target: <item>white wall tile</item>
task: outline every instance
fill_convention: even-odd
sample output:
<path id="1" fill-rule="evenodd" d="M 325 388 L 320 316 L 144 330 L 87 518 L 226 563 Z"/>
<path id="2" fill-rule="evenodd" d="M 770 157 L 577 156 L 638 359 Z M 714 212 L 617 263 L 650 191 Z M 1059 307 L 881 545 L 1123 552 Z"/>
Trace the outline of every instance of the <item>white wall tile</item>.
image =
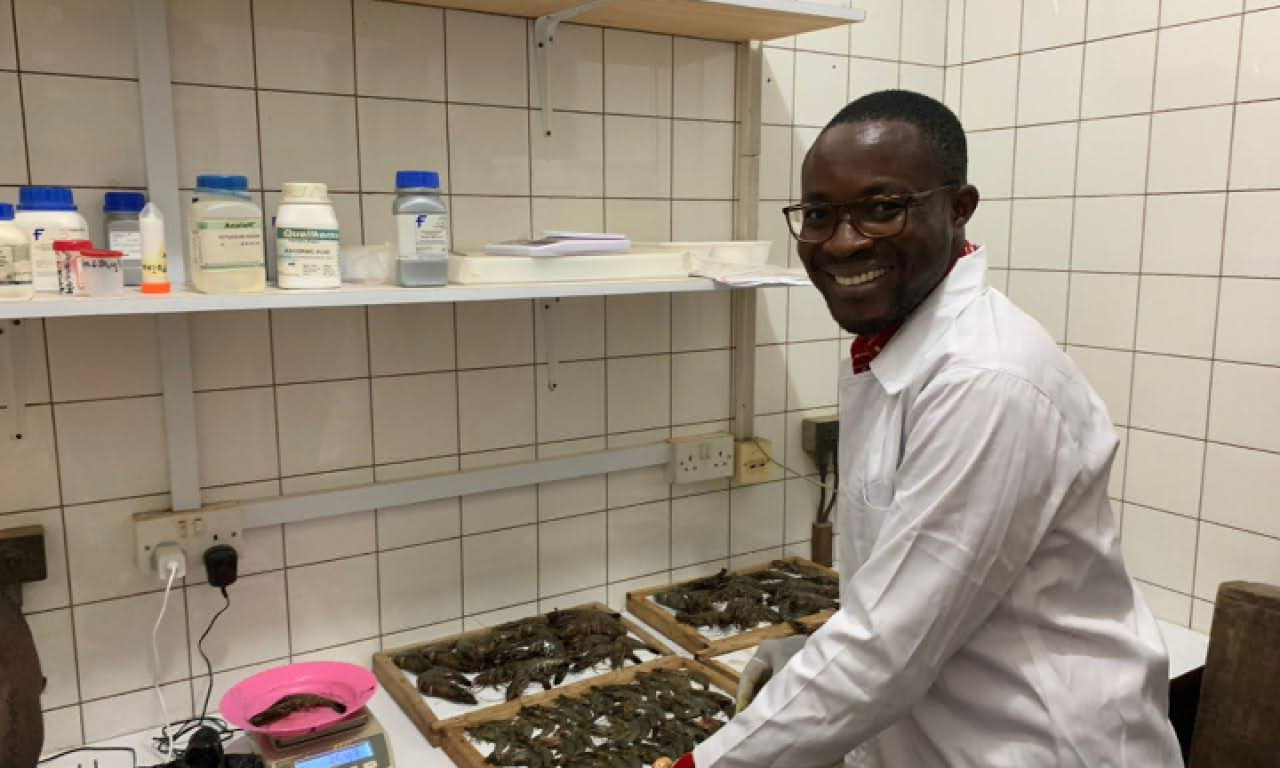
<path id="1" fill-rule="evenodd" d="M 462 571 L 461 566 L 461 540 L 451 540 L 380 553 L 378 559 L 381 630 L 386 633 L 432 624 L 461 616 Z"/>
<path id="2" fill-rule="evenodd" d="M 946 45 L 948 13 L 947 0 L 904 0 L 903 9 L 901 60 L 940 66 L 947 63 L 946 52 Z"/>
<path id="3" fill-rule="evenodd" d="M 1089 271 L 1120 272 L 1137 272 L 1142 251 L 1143 221 L 1145 199 L 1140 196 L 1123 197 L 1075 198 L 1074 233 L 1072 243 L 1072 268 Z"/>
<path id="4" fill-rule="evenodd" d="M 377 637 L 337 646 L 323 649 L 314 652 L 293 654 L 292 661 L 296 663 L 315 661 L 328 661 L 353 664 L 367 669 L 371 667 L 372 656 L 381 648 Z"/>
<path id="5" fill-rule="evenodd" d="M 34 71 L 130 78 L 137 77 L 136 60 L 132 53 L 136 46 L 131 14 L 118 12 L 109 5 L 87 0 L 19 0 L 12 5 L 17 27 L 17 41 L 23 69 Z"/>
<path id="6" fill-rule="evenodd" d="M 609 432 L 617 432 L 650 429 L 670 423 L 671 413 L 670 391 L 672 371 L 671 359 L 666 356 L 609 359 L 607 369 L 608 392 L 607 398 Z"/>
<path id="7" fill-rule="evenodd" d="M 676 354 L 671 357 L 671 419 L 673 424 L 691 424 L 726 419 L 731 417 L 731 352 L 727 350 L 707 351 Z"/>
<path id="8" fill-rule="evenodd" d="M 791 198 L 798 200 L 802 197 L 802 180 L 803 165 L 808 153 L 821 132 L 820 128 L 800 126 L 794 126 L 792 136 L 792 159 L 793 167 L 791 189 Z"/>
<path id="9" fill-rule="evenodd" d="M 361 307 L 274 310 L 271 315 L 272 338 L 276 381 L 280 383 L 293 383 L 368 376 L 368 353 L 365 309 Z"/>
<path id="10" fill-rule="evenodd" d="M 606 583 L 606 512 L 592 514 L 539 524 L 538 547 L 539 589 L 541 595 L 556 595 L 577 591 Z"/>
<path id="11" fill-rule="evenodd" d="M 1226 194 L 1155 195 L 1148 198 L 1145 223 L 1146 230 L 1142 255 L 1142 272 L 1149 273 L 1216 275 L 1220 269 L 1226 202 Z"/>
<path id="12" fill-rule="evenodd" d="M 600 197 L 604 192 L 604 133 L 602 116 L 570 113 L 555 114 L 555 125 L 549 137 L 544 133 L 539 120 L 533 120 L 529 127 L 532 158 L 532 190 L 535 195 Z"/>
<path id="13" fill-rule="evenodd" d="M 1241 16 L 1161 30 L 1155 88 L 1155 109 L 1169 109 L 1227 103 L 1233 100 L 1240 42 Z"/>
<path id="14" fill-rule="evenodd" d="M 605 188 L 607 197 L 629 197 L 662 198 L 670 196 L 672 188 L 672 126 L 670 121 L 650 118 L 609 116 L 605 117 Z"/>
<path id="15" fill-rule="evenodd" d="M 1186 192 L 1225 189 L 1227 180 L 1228 156 L 1231 140 L 1231 107 L 1212 108 L 1162 113 L 1153 115 L 1148 192 Z"/>
<path id="16" fill-rule="evenodd" d="M 673 127 L 672 196 L 684 199 L 732 199 L 734 195 L 734 124 L 699 121 L 695 122 L 676 120 Z"/>
<path id="17" fill-rule="evenodd" d="M 454 307 L 443 304 L 412 304 L 370 307 L 368 311 L 369 349 L 372 372 L 374 376 L 449 370 L 455 365 Z"/>
<path id="18" fill-rule="evenodd" d="M 533 306 L 531 301 L 469 302 L 458 304 L 455 309 L 457 326 L 458 364 L 460 368 L 479 368 L 527 364 L 533 363 Z"/>
<path id="19" fill-rule="evenodd" d="M 1242 0 L 1162 0 L 1161 6 L 1160 25 L 1167 26 L 1241 12 Z"/>
<path id="20" fill-rule="evenodd" d="M 1280 370 L 1273 368 L 1215 362 L 1209 433 L 1211 440 L 1276 452 L 1280 452 L 1280 407 L 1274 395 L 1280 385 Z"/>
<path id="21" fill-rule="evenodd" d="M 849 53 L 855 56 L 885 59 L 898 59 L 900 55 L 900 42 L 902 35 L 902 3 L 895 0 L 860 0 L 854 6 L 866 11 L 866 20 L 849 28 L 850 38 Z"/>
<path id="22" fill-rule="evenodd" d="M 153 624 L 164 601 L 160 592 L 150 594 L 77 606 L 73 611 L 77 658 L 97 662 L 79 664 L 80 694 L 83 699 L 96 699 L 146 687 L 153 681 L 150 653 L 137 653 L 138 648 L 150 649 Z M 179 585 L 175 585 L 158 636 L 161 683 L 173 682 L 188 676 L 190 672 L 186 633 L 184 594 Z"/>
<path id="23" fill-rule="evenodd" d="M 1193 599 L 1192 616 L 1190 627 L 1196 631 L 1207 635 L 1211 633 L 1211 628 L 1214 609 L 1214 604 L 1205 600 Z"/>
<path id="24" fill-rule="evenodd" d="M 1009 130 L 968 134 L 968 140 L 970 159 L 970 181 L 987 198 L 1007 198 L 1012 196 L 1014 160 L 1014 130 Z"/>
<path id="25" fill-rule="evenodd" d="M 667 569 L 670 565 L 671 525 L 670 507 L 666 500 L 642 505 L 610 510 L 608 514 L 609 581 L 629 579 Z"/>
<path id="26" fill-rule="evenodd" d="M 554 44 L 555 54 L 550 57 L 550 78 L 553 109 L 602 112 L 604 103 L 604 30 L 594 27 L 563 23 L 556 32 Z M 534 59 L 537 44 L 531 39 L 535 29 L 532 24 L 528 26 L 529 35 L 530 77 L 529 90 L 531 107 L 540 107 L 542 102 L 537 83 L 537 68 Z"/>
<path id="27" fill-rule="evenodd" d="M 1124 494 L 1127 501 L 1195 518 L 1199 508 L 1203 460 L 1205 445 L 1204 441 L 1131 429 L 1128 438 Z"/>
<path id="28" fill-rule="evenodd" d="M 605 297 L 583 297 L 553 300 L 542 300 L 534 302 L 535 324 L 535 354 L 537 362 L 546 362 L 549 344 L 548 325 L 552 327 L 555 354 L 559 361 L 594 359 L 605 356 Z"/>
<path id="29" fill-rule="evenodd" d="M 673 83 L 673 43 L 670 37 L 621 30 L 607 29 L 604 34 L 604 71 L 605 111 L 611 114 L 626 114 L 660 116 L 672 115 Z"/>
<path id="30" fill-rule="evenodd" d="M 554 198 L 534 198 L 532 202 L 532 223 L 534 233 L 540 233 L 550 230 L 558 230 L 596 232 L 605 230 L 604 199 Z"/>
<path id="31" fill-rule="evenodd" d="M 461 518 L 463 535 L 467 535 L 534 523 L 538 518 L 538 496 L 536 487 L 527 486 L 466 496 L 461 499 Z M 462 457 L 461 468 L 466 470 L 512 463 L 533 461 L 536 457 L 536 449 L 532 446 L 467 455 Z"/>
<path id="32" fill-rule="evenodd" d="M 1259 330 L 1275 328 L 1280 319 L 1280 284 L 1274 281 L 1227 279 L 1222 281 L 1215 358 L 1268 365 L 1280 365 L 1280 340 L 1273 334 Z"/>
<path id="33" fill-rule="evenodd" d="M 1007 200 L 988 200 L 982 200 L 973 217 L 966 226 L 966 237 L 972 242 L 987 247 L 989 266 L 1001 268 L 1009 266 L 1010 252 L 1012 202 Z M 973 180 L 972 170 L 969 178 Z"/>
<path id="34" fill-rule="evenodd" d="M 1073 120 L 1079 117 L 1084 45 L 1072 46 L 1022 56 L 1020 66 L 1017 116 L 1019 125 Z"/>
<path id="35" fill-rule="evenodd" d="M 277 387 L 277 408 L 281 472 L 285 475 L 307 474 L 368 465 L 372 463 L 372 434 L 369 386 L 366 380 L 345 381 L 291 385 Z"/>
<path id="36" fill-rule="evenodd" d="M 674 41 L 674 117 L 716 120 L 733 120 L 735 116 L 735 84 L 736 52 L 732 44 L 676 37 Z"/>
<path id="37" fill-rule="evenodd" d="M 1212 354 L 1218 293 L 1218 280 L 1214 278 L 1146 276 L 1141 277 L 1141 285 L 1136 348 L 1142 351 L 1208 357 Z"/>
<path id="38" fill-rule="evenodd" d="M 528 111 L 488 107 L 449 105 L 448 114 L 451 154 L 449 159 L 452 191 L 459 194 L 526 195 L 530 193 L 530 157 Z"/>
<path id="39" fill-rule="evenodd" d="M 355 51 L 357 92 L 364 95 L 419 99 L 442 100 L 445 94 L 445 76 L 444 14 L 441 10 L 404 4 L 379 3 L 372 0 L 358 0 L 355 4 Z"/>
<path id="40" fill-rule="evenodd" d="M 1129 429 L 1117 429 L 1119 444 L 1115 453 L 1108 485 L 1108 496 L 1112 499 L 1120 499 L 1123 495 L 1123 489 L 1127 468 L 1128 443 Z"/>
<path id="41" fill-rule="evenodd" d="M 1236 110 L 1235 130 L 1231 158 L 1231 189 L 1274 188 L 1280 185 L 1280 153 L 1273 139 L 1274 128 L 1280 118 L 1280 101 L 1265 102 L 1239 105 Z"/>
<path id="42" fill-rule="evenodd" d="M 411 546 L 459 536 L 461 531 L 460 501 L 455 498 L 376 510 L 377 537 L 380 548 L 387 549 Z M 380 467 L 376 468 L 376 479 L 380 482 L 456 471 L 459 465 L 456 458 L 446 458 Z"/>
<path id="43" fill-rule="evenodd" d="M 538 521 L 544 521 L 594 512 L 607 508 L 607 478 L 602 475 L 539 484 L 537 488 Z M 576 455 L 601 450 L 606 447 L 606 441 L 602 436 L 540 445 L 537 454 L 540 459 Z"/>
<path id="44" fill-rule="evenodd" d="M 26 617 L 40 662 L 41 672 L 45 679 L 45 687 L 40 699 L 41 708 L 53 708 L 76 702 L 79 698 L 74 639 L 70 610 L 58 610 Z"/>
<path id="45" fill-rule="evenodd" d="M 306 653 L 376 636 L 379 622 L 378 606 L 377 562 L 374 554 L 290 569 L 288 583 L 288 602 L 290 614 L 291 646 L 294 654 Z"/>
<path id="46" fill-rule="evenodd" d="M 363 511 L 338 516 L 285 524 L 283 528 L 283 545 L 286 563 L 289 567 L 370 553 L 376 550 L 376 523 L 373 511 Z M 358 468 L 282 479 L 280 488 L 284 494 L 306 493 L 339 489 L 373 482 L 374 474 L 370 468 Z"/>
<path id="47" fill-rule="evenodd" d="M 137 569 L 134 563 L 133 514 L 169 508 L 168 496 L 146 496 L 118 501 L 66 507 L 64 511 L 66 541 L 72 602 L 78 604 L 131 595 L 163 588 L 163 583 L 157 584 L 156 576 Z"/>
<path id="48" fill-rule="evenodd" d="M 1023 51 L 1036 50 L 1082 42 L 1085 34 L 1086 0 L 1034 0 L 1023 5 L 1022 34 L 1021 47 Z"/>
<path id="49" fill-rule="evenodd" d="M 1157 28 L 1158 22 L 1160 0 L 1128 0 L 1122 3 L 1098 3 L 1089 9 L 1087 33 L 1089 40 Z"/>
<path id="50" fill-rule="evenodd" d="M 838 25 L 823 30 L 801 34 L 789 39 L 794 41 L 794 45 L 798 50 L 843 55 L 849 55 L 850 25 Z M 850 8 L 850 0 L 817 0 L 818 4 L 844 8 Z M 875 20 L 879 21 L 878 13 Z"/>
<path id="51" fill-rule="evenodd" d="M 49 359 L 50 380 L 54 402 L 156 394 L 160 393 L 160 370 L 155 319 L 146 315 L 131 317 L 112 317 L 58 318 L 47 321 L 45 333 Z"/>
<path id="52" fill-rule="evenodd" d="M 875 92 L 899 87 L 900 79 L 900 65 L 896 62 L 871 59 L 855 59 L 849 59 L 848 101 L 853 101 L 865 95 Z"/>
<path id="53" fill-rule="evenodd" d="M 1193 520 L 1164 512 L 1130 504 L 1125 504 L 1122 544 L 1126 568 L 1133 577 L 1184 593 L 1191 592 L 1197 523 Z"/>
<path id="54" fill-rule="evenodd" d="M 630 296 L 611 296 L 606 299 L 606 348 L 610 356 L 656 354 L 671 350 L 671 298 L 669 294 L 641 294 Z"/>
<path id="55" fill-rule="evenodd" d="M 1280 97 L 1280 52 L 1274 44 L 1275 39 L 1280 39 L 1280 11 L 1270 11 L 1245 16 L 1240 62 L 1237 99 L 1252 100 Z"/>
<path id="56" fill-rule="evenodd" d="M 1113 422 L 1122 425 L 1130 423 L 1130 400 L 1134 361 L 1134 354 L 1127 351 L 1100 349 L 1086 347 L 1068 346 L 1066 351 L 1083 373 L 1091 386 L 1104 403 Z"/>
<path id="57" fill-rule="evenodd" d="M 449 190 L 448 130 L 445 106 L 441 104 L 362 98 L 358 102 L 361 189 L 368 191 L 395 192 L 395 172 L 400 169 L 417 168 L 436 170 L 440 174 L 442 191 Z"/>
<path id="58" fill-rule="evenodd" d="M 213 627 L 202 647 L 216 672 L 287 657 L 289 650 L 288 612 L 284 571 L 245 576 L 226 589 L 231 605 Z M 214 616 L 227 605 L 218 590 L 207 586 L 199 586 L 186 589 L 188 633 L 191 659 L 200 660 L 199 640 Z M 203 675 L 204 668 L 196 670 Z"/>
<path id="59" fill-rule="evenodd" d="M 1206 456 L 1203 501 L 1201 519 L 1280 538 L 1280 517 L 1273 512 L 1280 504 L 1280 486 L 1273 481 L 1280 469 L 1280 455 L 1211 443 L 1209 443 Z"/>
<path id="60" fill-rule="evenodd" d="M 972 131 L 1013 126 L 1016 122 L 1019 91 L 1019 58 L 1011 57 L 964 65 L 963 69 L 961 118 L 967 130 Z"/>
<path id="61" fill-rule="evenodd" d="M 448 98 L 456 102 L 510 106 L 528 106 L 528 79 L 526 67 L 528 61 L 526 20 L 512 17 L 449 10 L 445 12 Z"/>
<path id="62" fill-rule="evenodd" d="M 788 298 L 788 292 L 786 288 L 774 287 L 761 290 L 759 296 L 757 319 L 757 341 L 761 343 L 779 343 L 787 340 Z"/>
<path id="63" fill-rule="evenodd" d="M 671 504 L 672 534 L 671 557 L 672 567 L 682 567 L 725 557 L 729 554 L 730 520 L 730 500 L 728 491 L 722 491 L 673 500 Z"/>
<path id="64" fill-rule="evenodd" d="M 460 618 L 404 632 L 387 634 L 383 636 L 383 650 L 396 649 L 453 636 L 463 632 L 463 622 Z"/>
<path id="65" fill-rule="evenodd" d="M 269 317 L 267 311 L 244 311 L 238 312 L 193 313 L 189 318 L 194 387 L 199 390 L 265 385 L 272 384 L 272 359 L 269 328 Z"/>
<path id="66" fill-rule="evenodd" d="M 784 412 L 786 406 L 786 354 L 787 346 L 782 344 L 757 346 L 755 372 L 755 414 Z"/>
<path id="67" fill-rule="evenodd" d="M 670 240 L 672 229 L 671 203 L 664 200 L 618 200 L 610 199 L 605 202 L 606 230 L 628 234 L 636 242 L 649 242 Z"/>
<path id="68" fill-rule="evenodd" d="M 607 477 L 608 504 L 610 508 L 616 508 L 664 500 L 669 497 L 670 486 L 666 476 L 666 467 L 651 467 L 638 470 L 610 473 Z M 670 428 L 659 429 L 608 436 L 608 448 L 615 448 L 649 444 L 666 440 L 670 437 Z"/>
<path id="69" fill-rule="evenodd" d="M 124 81 L 24 74 L 21 78 L 31 182 L 36 184 L 77 185 L 100 187 L 145 187 L 140 103 L 137 83 Z M 84 114 L 95 115 L 94 121 L 81 119 Z M 110 131 L 99 130 L 102 125 L 111 125 Z"/>
<path id="70" fill-rule="evenodd" d="M 731 518 L 730 535 L 731 541 L 730 552 L 735 555 L 762 550 L 771 547 L 781 546 L 784 542 L 785 482 L 773 482 L 754 486 L 738 488 L 731 490 L 730 508 Z"/>
<path id="71" fill-rule="evenodd" d="M 534 405 L 534 371 L 532 366 L 515 368 L 500 368 L 460 372 L 458 376 L 461 449 L 464 453 L 532 444 L 535 440 Z"/>
<path id="72" fill-rule="evenodd" d="M 727 349 L 731 344 L 730 323 L 731 295 L 726 292 L 671 294 L 672 351 L 679 352 L 713 349 Z"/>
<path id="73" fill-rule="evenodd" d="M 1209 403 L 1211 362 L 1206 360 L 1155 355 L 1137 354 L 1134 361 L 1133 402 L 1130 423 L 1133 427 L 1204 439 L 1206 433 Z"/>
<path id="74" fill-rule="evenodd" d="M 161 399 L 157 396 L 106 401 L 93 401 L 56 406 L 55 412 L 63 503 L 80 503 L 164 492 L 168 486 L 166 450 Z"/>
<path id="75" fill-rule="evenodd" d="M 196 398 L 196 430 L 199 459 L 200 482 L 206 485 L 223 485 L 261 480 L 277 476 L 279 469 L 277 453 L 274 394 L 270 388 L 253 388 L 197 393 Z"/>
<path id="76" fill-rule="evenodd" d="M 399 462 L 452 454 L 458 452 L 458 396 L 456 376 L 452 373 L 431 374 L 377 378 L 372 383 L 374 460 L 378 463 Z"/>
<path id="77" fill-rule="evenodd" d="M 960 63 L 963 59 L 963 38 L 965 22 L 965 0 L 949 0 L 947 11 L 947 27 L 946 64 L 949 66 Z"/>
<path id="78" fill-rule="evenodd" d="M 761 200 L 790 200 L 792 168 L 792 129 L 788 126 L 766 126 L 761 128 L 761 148 L 759 185 Z"/>
<path id="79" fill-rule="evenodd" d="M 766 46 L 763 53 L 762 94 L 761 112 L 763 124 L 791 124 L 794 99 L 795 52 Z"/>
<path id="80" fill-rule="evenodd" d="M 539 366 L 537 373 L 537 437 L 540 442 L 568 440 L 603 435 L 605 431 L 605 362 L 598 360 L 559 364 L 555 373 L 555 390 L 550 389 L 551 379 L 547 366 Z"/>
<path id="81" fill-rule="evenodd" d="M 150 688 L 123 695 L 85 702 L 81 708 L 86 742 L 91 743 L 157 726 L 164 719 L 154 693 Z M 193 715 L 190 681 L 160 686 L 168 706 L 167 714 L 171 718 L 184 718 Z"/>
<path id="82" fill-rule="evenodd" d="M 1037 272 L 1013 269 L 1009 274 L 1008 295 L 1018 306 L 1039 322 L 1054 339 L 1060 343 L 1066 339 L 1068 285 L 1068 274 L 1061 272 Z"/>
<path id="83" fill-rule="evenodd" d="M 1014 201 L 1012 209 L 1012 231 L 1009 263 L 1013 268 L 1028 269 L 1067 269 L 1070 264 L 1073 209 L 1073 201 L 1068 198 Z"/>
<path id="84" fill-rule="evenodd" d="M 168 4 L 167 12 L 170 53 L 171 78 L 176 82 L 245 86 L 254 85 L 253 40 L 249 0 L 232 0 L 220 3 L 206 3 L 199 0 L 176 0 Z"/>
<path id="85" fill-rule="evenodd" d="M 1142 116 L 1086 121 L 1081 123 L 1076 194 L 1087 195 L 1140 194 L 1145 190 L 1147 175 L 1147 145 L 1150 129 L 1150 117 Z"/>
<path id="86" fill-rule="evenodd" d="M 1272 583 L 1280 582 L 1280 541 L 1212 524 L 1201 524 L 1198 546 L 1194 595 L 1209 600 L 1215 599 L 1219 584 L 1224 581 L 1239 580 Z"/>
<path id="87" fill-rule="evenodd" d="M 1073 344 L 1113 348 L 1129 348 L 1133 343 L 1138 297 L 1138 277 L 1129 275 L 1072 273 L 1070 283 L 1070 301 L 1067 334 L 1067 341 Z"/>
<path id="88" fill-rule="evenodd" d="M 924 66 L 902 64 L 900 68 L 900 87 L 904 90 L 910 90 L 925 94 L 937 100 L 943 100 L 945 89 L 944 80 L 945 76 L 944 69 L 940 67 Z"/>
<path id="89" fill-rule="evenodd" d="M 698 241 L 720 242 L 733 239 L 733 230 L 734 202 L 728 200 L 720 201 L 700 201 L 676 200 L 671 203 L 672 217 L 672 240 L 681 242 Z M 763 231 L 757 234 L 762 238 L 768 238 L 769 234 Z"/>
<path id="90" fill-rule="evenodd" d="M 486 244 L 531 237 L 531 213 L 528 199 L 516 197 L 453 197 L 450 202 L 452 210 L 452 238 L 454 251 L 470 251 L 481 250 Z"/>
<path id="91" fill-rule="evenodd" d="M 787 395 L 787 406 L 789 410 L 817 408 L 836 404 L 840 343 L 836 341 L 820 341 L 791 345 L 788 350 L 787 371 L 788 378 Z"/>
<path id="92" fill-rule="evenodd" d="M 1157 44 L 1156 33 L 1152 32 L 1089 43 L 1086 47 L 1083 87 L 1082 116 L 1086 118 L 1131 114 L 1151 110 Z"/>
<path id="93" fill-rule="evenodd" d="M 354 89 L 354 60 L 351 3 L 347 0 L 270 0 L 266 2 L 260 0 L 253 4 L 254 35 L 258 86 L 263 88 L 331 93 L 352 93 Z M 308 120 L 294 124 L 313 126 Z"/>
<path id="94" fill-rule="evenodd" d="M 1186 626 L 1190 619 L 1193 599 L 1187 595 L 1142 581 L 1136 581 L 1150 609 L 1157 619 L 1174 623 L 1180 626 Z"/>
<path id="95" fill-rule="evenodd" d="M 945 105 L 955 113 L 960 113 L 961 103 L 962 83 L 963 77 L 960 67 L 947 66 L 944 78 L 944 97 L 941 99 Z"/>
<path id="96" fill-rule="evenodd" d="M 1280 218 L 1273 215 L 1280 205 L 1280 192 L 1245 192 L 1230 194 L 1227 215 L 1227 227 L 1223 261 L 1223 275 L 1267 277 L 1280 277 L 1280 259 L 1274 258 L 1274 244 L 1280 236 Z"/>
<path id="97" fill-rule="evenodd" d="M 184 188 L 194 187 L 198 174 L 213 172 L 242 174 L 246 176 L 251 189 L 261 187 L 257 106 L 254 93 L 250 90 L 193 86 L 173 86 L 175 129 L 178 153 L 179 183 Z"/>
<path id="98" fill-rule="evenodd" d="M 464 610 L 468 615 L 492 610 L 537 599 L 538 594 L 538 535 L 536 526 L 524 526 L 517 528 L 465 537 L 463 541 L 463 568 Z"/>
<path id="99" fill-rule="evenodd" d="M 1075 184 L 1075 159 L 1073 150 L 1077 141 L 1077 125 L 1072 123 L 1018 129 L 1015 164 L 1014 193 L 1015 197 L 1037 197 L 1071 195 Z"/>
<path id="100" fill-rule="evenodd" d="M 277 190 L 287 181 L 314 181 L 326 183 L 331 191 L 349 191 L 358 189 L 359 179 L 355 100 L 349 97 L 260 91 L 259 96 L 259 113 L 264 187 Z"/>
<path id="101" fill-rule="evenodd" d="M 25 184 L 28 180 L 26 157 L 27 150 L 23 122 L 20 90 L 17 75 L 7 72 L 0 75 L 0 103 L 3 107 L 5 117 L 0 123 L 0 179 L 8 183 Z"/>
<path id="102" fill-rule="evenodd" d="M 46 752 L 54 752 L 81 744 L 85 742 L 83 734 L 81 709 L 78 705 L 54 710 L 48 710 L 43 713 L 44 742 L 43 747 Z"/>
<path id="103" fill-rule="evenodd" d="M 794 123 L 822 128 L 846 103 L 850 60 L 845 57 L 797 51 L 795 63 L 795 100 Z"/>
<path id="104" fill-rule="evenodd" d="M 1022 3 L 1017 0 L 968 0 L 965 7 L 964 20 L 964 55 L 966 62 L 1018 53 L 1020 44 Z"/>
<path id="105" fill-rule="evenodd" d="M 788 288 L 790 295 L 787 305 L 787 340 L 794 342 L 814 341 L 838 338 L 839 328 L 834 321 L 821 293 L 811 286 Z"/>

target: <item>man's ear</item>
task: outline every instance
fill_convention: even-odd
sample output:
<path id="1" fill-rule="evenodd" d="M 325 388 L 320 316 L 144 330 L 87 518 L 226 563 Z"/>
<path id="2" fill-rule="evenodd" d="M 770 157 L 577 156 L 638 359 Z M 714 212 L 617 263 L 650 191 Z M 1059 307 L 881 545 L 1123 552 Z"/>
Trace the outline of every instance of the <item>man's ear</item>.
<path id="1" fill-rule="evenodd" d="M 966 184 L 958 189 L 952 200 L 952 218 L 953 226 L 957 228 L 963 228 L 972 217 L 980 201 L 980 194 L 976 187 Z"/>

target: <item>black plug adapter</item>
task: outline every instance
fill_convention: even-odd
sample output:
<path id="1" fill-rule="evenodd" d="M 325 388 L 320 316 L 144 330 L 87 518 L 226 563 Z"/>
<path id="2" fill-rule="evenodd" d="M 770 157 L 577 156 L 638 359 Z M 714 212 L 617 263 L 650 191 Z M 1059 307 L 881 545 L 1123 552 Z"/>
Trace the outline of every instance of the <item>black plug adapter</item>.
<path id="1" fill-rule="evenodd" d="M 215 588 L 225 588 L 235 583 L 238 577 L 238 554 L 233 547 L 226 545 L 215 545 L 204 552 L 203 558 L 209 585 Z"/>

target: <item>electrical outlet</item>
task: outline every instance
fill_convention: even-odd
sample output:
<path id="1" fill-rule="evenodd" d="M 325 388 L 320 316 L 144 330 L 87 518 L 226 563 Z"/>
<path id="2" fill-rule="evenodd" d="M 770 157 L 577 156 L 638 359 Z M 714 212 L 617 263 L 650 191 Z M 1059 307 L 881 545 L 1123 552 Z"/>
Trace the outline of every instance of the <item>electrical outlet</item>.
<path id="1" fill-rule="evenodd" d="M 830 416 L 805 418 L 802 422 L 802 448 L 817 463 L 834 463 L 838 456 L 838 449 L 840 425 L 839 416 Z"/>
<path id="2" fill-rule="evenodd" d="M 739 485 L 751 485 L 765 482 L 775 479 L 773 463 L 769 458 L 773 453 L 771 441 L 763 438 L 755 438 L 737 442 L 734 482 Z"/>
<path id="3" fill-rule="evenodd" d="M 135 542 L 135 561 L 140 570 L 155 572 L 154 554 L 157 548 L 165 544 L 177 545 L 184 553 L 190 567 L 202 562 L 203 553 L 212 546 L 223 543 L 240 549 L 243 533 L 243 513 L 238 504 L 210 505 L 199 510 L 146 512 L 134 514 Z"/>
<path id="4" fill-rule="evenodd" d="M 669 465 L 669 478 L 672 483 L 682 484 L 731 477 L 733 473 L 734 444 L 732 435 L 724 433 L 671 439 L 672 453 Z"/>

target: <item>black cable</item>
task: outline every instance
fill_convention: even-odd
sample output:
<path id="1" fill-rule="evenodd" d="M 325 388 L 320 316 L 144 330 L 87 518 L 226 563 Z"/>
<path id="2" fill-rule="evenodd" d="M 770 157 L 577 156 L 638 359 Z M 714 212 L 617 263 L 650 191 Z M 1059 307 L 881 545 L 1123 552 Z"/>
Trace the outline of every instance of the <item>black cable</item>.
<path id="1" fill-rule="evenodd" d="M 214 681 L 214 674 L 211 662 L 204 649 L 203 644 L 212 631 L 218 620 L 230 607 L 229 594 L 224 586 L 220 590 L 226 604 L 211 618 L 197 644 L 197 649 L 206 666 L 207 685 L 202 709 L 199 717 L 176 721 L 170 725 L 178 726 L 178 730 L 174 733 L 167 743 L 163 736 L 154 737 L 153 742 L 157 751 L 161 754 L 169 754 L 169 744 L 175 744 L 181 739 L 188 736 L 207 724 L 217 732 L 221 741 L 225 743 L 235 735 L 236 731 L 220 718 L 209 718 L 208 713 Z M 174 757 L 181 757 L 186 751 L 175 746 L 172 750 Z"/>
<path id="2" fill-rule="evenodd" d="M 817 509 L 817 513 L 816 518 L 818 522 L 823 522 L 824 509 L 826 505 L 826 489 L 827 466 L 825 461 L 825 457 L 820 457 L 817 463 L 820 483 L 820 494 Z"/>
<path id="3" fill-rule="evenodd" d="M 199 720 L 204 720 L 207 716 L 214 680 L 214 675 L 211 662 L 203 648 L 203 644 L 213 629 L 218 620 L 230 607 L 230 598 L 225 586 L 220 590 L 225 602 L 224 607 L 215 614 L 198 641 L 197 648 L 206 665 L 208 684 Z"/>
<path id="4" fill-rule="evenodd" d="M 136 751 L 132 748 L 126 747 L 79 747 L 61 752 L 39 760 L 37 766 L 60 759 L 69 755 L 83 753 L 129 753 L 133 768 L 137 768 L 138 764 Z"/>
<path id="5" fill-rule="evenodd" d="M 838 463 L 833 466 L 834 488 L 830 500 L 825 509 L 820 515 L 820 522 L 825 523 L 829 522 L 839 495 L 840 476 Z"/>

